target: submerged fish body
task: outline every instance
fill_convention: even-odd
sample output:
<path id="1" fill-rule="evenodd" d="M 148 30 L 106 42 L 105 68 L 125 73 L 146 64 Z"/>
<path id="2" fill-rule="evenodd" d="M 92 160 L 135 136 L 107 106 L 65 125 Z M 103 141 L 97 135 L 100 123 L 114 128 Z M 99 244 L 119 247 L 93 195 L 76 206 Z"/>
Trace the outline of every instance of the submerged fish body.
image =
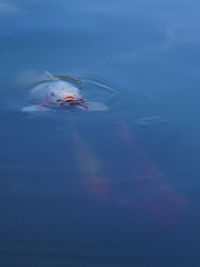
<path id="1" fill-rule="evenodd" d="M 28 112 L 43 111 L 60 107 L 64 107 L 75 106 L 82 110 L 104 110 L 108 108 L 105 105 L 101 103 L 89 102 L 84 100 L 81 93 L 80 88 L 73 83 L 53 76 L 47 72 L 48 78 L 42 81 L 31 87 L 28 96 L 28 101 L 31 105 L 23 108 L 22 110 Z"/>

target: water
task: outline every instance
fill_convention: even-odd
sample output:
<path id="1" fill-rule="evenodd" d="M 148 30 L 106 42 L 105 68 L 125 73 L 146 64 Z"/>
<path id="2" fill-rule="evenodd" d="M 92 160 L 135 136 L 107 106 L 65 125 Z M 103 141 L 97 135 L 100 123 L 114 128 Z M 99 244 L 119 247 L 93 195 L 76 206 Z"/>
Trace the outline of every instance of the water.
<path id="1" fill-rule="evenodd" d="M 1 220 L 0 225 L 0 266 L 144 266 L 192 266 L 196 267 L 200 265 L 199 252 L 200 221 L 199 210 L 199 153 L 200 149 L 199 104 L 200 64 L 198 59 L 200 54 L 198 29 L 200 25 L 198 1 L 131 0 L 121 1 L 62 0 L 38 1 L 15 0 L 0 2 L 0 43 L 1 59 L 0 76 L 1 80 L 0 91 L 1 100 L 0 115 L 1 122 L 0 141 L 0 197 Z M 20 112 L 26 103 L 26 86 L 35 80 L 45 70 L 55 75 L 70 75 L 83 81 L 83 93 L 89 100 L 105 103 L 110 109 L 100 112 L 89 112 L 70 110 L 31 114 Z"/>

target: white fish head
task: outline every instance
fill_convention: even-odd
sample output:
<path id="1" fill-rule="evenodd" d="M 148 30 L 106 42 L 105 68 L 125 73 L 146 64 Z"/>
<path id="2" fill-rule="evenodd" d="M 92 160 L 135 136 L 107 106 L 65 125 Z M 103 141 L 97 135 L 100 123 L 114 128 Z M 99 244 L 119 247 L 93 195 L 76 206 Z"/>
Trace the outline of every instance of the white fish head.
<path id="1" fill-rule="evenodd" d="M 73 96 L 76 98 L 82 98 L 79 88 L 76 87 L 72 84 L 66 81 L 58 80 L 60 79 L 57 79 L 53 80 L 45 81 L 33 87 L 30 92 L 29 98 L 32 103 L 37 104 L 41 104 L 56 103 L 58 99 L 64 99 L 64 98 L 69 96 Z"/>
<path id="2" fill-rule="evenodd" d="M 79 86 L 73 83 L 58 77 L 58 76 L 55 77 L 47 72 L 46 71 L 46 76 L 45 80 L 39 81 L 31 86 L 27 98 L 29 106 L 22 109 L 27 112 L 44 111 L 53 109 L 59 106 L 59 105 L 63 107 L 68 106 L 73 106 L 86 111 L 103 111 L 109 109 L 105 104 L 101 103 L 84 101 L 83 103 L 73 103 L 63 102 L 69 97 L 75 98 L 75 99 L 79 100 L 83 99 L 80 89 L 80 84 Z"/>

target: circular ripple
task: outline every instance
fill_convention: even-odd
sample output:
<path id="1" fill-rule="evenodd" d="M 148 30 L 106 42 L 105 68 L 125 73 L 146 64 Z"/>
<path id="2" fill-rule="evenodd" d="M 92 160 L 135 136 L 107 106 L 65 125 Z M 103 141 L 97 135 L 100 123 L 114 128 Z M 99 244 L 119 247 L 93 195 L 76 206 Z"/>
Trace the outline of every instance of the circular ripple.
<path id="1" fill-rule="evenodd" d="M 103 80 L 85 77 L 85 76 L 80 79 L 72 79 L 68 76 L 64 75 L 54 75 L 62 81 L 66 81 L 71 83 L 80 90 L 83 97 L 89 102 L 94 102 L 101 103 L 107 106 L 109 110 L 113 109 L 120 105 L 120 102 L 122 102 L 126 94 L 122 94 L 119 87 L 113 83 Z M 37 97 L 36 98 L 37 94 L 34 94 L 34 100 L 32 91 L 42 92 L 43 88 L 50 86 L 54 87 L 55 80 L 44 79 L 39 81 L 31 83 L 23 89 L 22 100 L 24 106 L 35 104 L 39 104 Z M 68 108 L 61 111 L 63 111 L 80 111 L 79 109 Z M 55 112 L 54 109 L 50 110 Z M 56 111 L 60 111 L 58 108 Z"/>
<path id="2" fill-rule="evenodd" d="M 116 115 L 112 115 L 113 120 L 121 118 L 123 119 L 132 120 L 151 115 L 155 115 L 155 103 L 143 89 L 140 84 L 132 84 L 124 88 L 113 82 L 104 78 L 95 76 L 95 77 L 88 74 L 81 74 L 80 79 L 72 79 L 68 76 L 64 75 L 55 75 L 60 79 L 71 83 L 80 89 L 83 96 L 89 102 L 97 102 L 106 105 L 108 109 L 106 114 L 111 113 Z M 40 102 L 33 102 L 31 92 L 37 88 L 40 88 L 40 90 L 51 83 L 52 87 L 55 80 L 45 79 L 43 78 L 33 82 L 22 88 L 17 90 L 13 88 L 12 94 L 9 94 L 9 100 L 4 102 L 10 104 L 6 106 L 6 110 L 17 110 L 21 111 L 25 107 L 34 104 L 40 104 Z M 72 107 L 64 109 L 53 108 L 47 113 L 57 113 L 76 112 L 86 114 L 83 111 Z"/>

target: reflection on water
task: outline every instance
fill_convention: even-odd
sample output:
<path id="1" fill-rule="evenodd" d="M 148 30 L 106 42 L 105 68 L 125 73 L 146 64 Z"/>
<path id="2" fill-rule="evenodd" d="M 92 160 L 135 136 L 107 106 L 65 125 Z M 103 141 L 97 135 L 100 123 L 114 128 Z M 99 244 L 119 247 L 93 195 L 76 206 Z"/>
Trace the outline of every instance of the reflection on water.
<path id="1" fill-rule="evenodd" d="M 0 3 L 0 51 L 1 55 L 0 114 L 1 123 L 0 140 L 0 171 L 1 177 L 0 196 L 1 224 L 0 265 L 5 266 L 165 266 L 197 266 L 199 262 L 199 217 L 198 213 L 199 193 L 199 97 L 199 37 L 196 33 L 199 26 L 199 4 L 196 0 L 189 1 L 125 1 L 63 1 L 41 1 L 7 0 Z M 99 112 L 75 112 L 71 109 L 59 110 L 36 114 L 26 114 L 20 111 L 27 103 L 27 84 L 33 86 L 44 70 L 57 75 L 69 75 L 82 81 L 81 89 L 85 98 L 95 102 L 104 103 L 110 109 Z"/>

